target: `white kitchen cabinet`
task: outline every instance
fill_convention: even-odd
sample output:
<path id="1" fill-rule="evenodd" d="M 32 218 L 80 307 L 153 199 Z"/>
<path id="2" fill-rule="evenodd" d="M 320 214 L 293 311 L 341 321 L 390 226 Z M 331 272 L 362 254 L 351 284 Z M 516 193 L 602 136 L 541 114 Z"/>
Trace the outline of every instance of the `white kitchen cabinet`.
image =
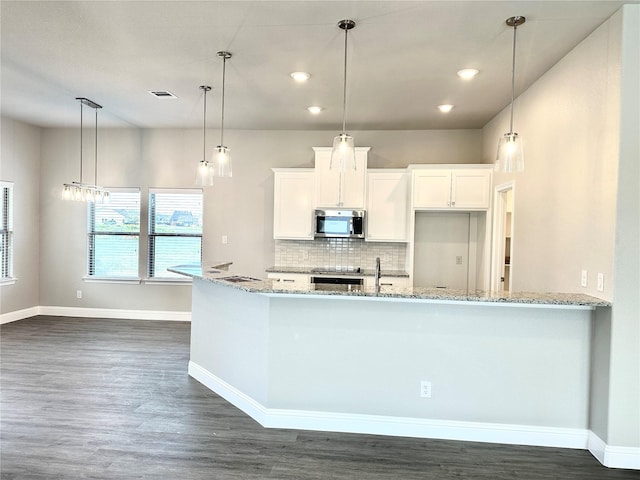
<path id="1" fill-rule="evenodd" d="M 315 157 L 315 172 L 316 176 L 315 191 L 315 208 L 363 209 L 365 205 L 367 162 L 369 147 L 356 147 L 356 169 L 347 168 L 343 173 L 338 168 L 330 169 L 331 147 L 314 147 Z"/>
<path id="2" fill-rule="evenodd" d="M 372 169 L 367 172 L 366 232 L 365 241 L 408 242 L 409 184 L 407 170 L 380 169 L 376 170 Z"/>
<path id="3" fill-rule="evenodd" d="M 274 169 L 274 239 L 292 239 L 313 240 L 313 222 L 314 169 Z"/>
<path id="4" fill-rule="evenodd" d="M 409 277 L 401 277 L 381 276 L 379 280 L 379 285 L 382 287 L 388 287 L 390 286 L 398 288 L 403 288 L 410 287 L 411 283 Z M 375 287 L 375 277 L 367 276 L 364 281 L 365 287 Z"/>
<path id="5" fill-rule="evenodd" d="M 301 274 L 283 273 L 276 272 L 272 273 L 268 273 L 268 278 L 276 281 L 284 286 L 285 285 L 305 286 L 310 284 L 310 276 L 306 274 Z"/>
<path id="6" fill-rule="evenodd" d="M 412 170 L 412 184 L 413 208 L 417 210 L 488 210 L 490 205 L 491 183 L 492 177 L 491 166 L 473 166 L 467 165 L 459 167 L 451 165 L 435 165 L 433 166 L 421 166 Z"/>

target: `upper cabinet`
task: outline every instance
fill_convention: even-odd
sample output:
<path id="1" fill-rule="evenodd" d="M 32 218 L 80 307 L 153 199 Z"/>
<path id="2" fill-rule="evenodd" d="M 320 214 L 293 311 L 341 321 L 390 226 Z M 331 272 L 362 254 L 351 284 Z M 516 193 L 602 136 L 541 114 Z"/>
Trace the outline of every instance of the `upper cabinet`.
<path id="1" fill-rule="evenodd" d="M 367 196 L 366 241 L 404 242 L 408 241 L 408 232 L 409 176 L 406 170 L 382 169 L 370 169 L 367 174 Z"/>
<path id="2" fill-rule="evenodd" d="M 316 176 L 315 189 L 315 208 L 330 208 L 363 209 L 365 205 L 367 158 L 370 147 L 356 147 L 356 169 L 346 169 L 343 173 L 337 168 L 329 169 L 332 147 L 314 147 L 315 157 L 315 172 Z"/>
<path id="3" fill-rule="evenodd" d="M 313 219 L 314 169 L 274 169 L 274 239 L 290 239 L 313 240 Z"/>
<path id="4" fill-rule="evenodd" d="M 413 208 L 420 210 L 464 210 L 468 211 L 489 209 L 493 165 L 463 165 L 459 166 L 453 165 L 412 165 L 412 176 Z"/>

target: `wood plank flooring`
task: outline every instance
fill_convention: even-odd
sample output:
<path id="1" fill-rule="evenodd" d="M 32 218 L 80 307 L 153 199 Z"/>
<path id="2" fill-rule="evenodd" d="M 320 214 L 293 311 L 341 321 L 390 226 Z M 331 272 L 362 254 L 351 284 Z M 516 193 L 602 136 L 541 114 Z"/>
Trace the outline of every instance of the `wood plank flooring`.
<path id="1" fill-rule="evenodd" d="M 39 316 L 1 326 L 0 469 L 2 479 L 178 479 L 182 480 L 325 479 L 426 479 L 529 480 L 548 479 L 575 480 L 640 479 L 640 472 L 605 469 L 587 451 L 319 432 L 266 429 L 187 375 L 190 327 L 189 323 L 93 319 Z"/>

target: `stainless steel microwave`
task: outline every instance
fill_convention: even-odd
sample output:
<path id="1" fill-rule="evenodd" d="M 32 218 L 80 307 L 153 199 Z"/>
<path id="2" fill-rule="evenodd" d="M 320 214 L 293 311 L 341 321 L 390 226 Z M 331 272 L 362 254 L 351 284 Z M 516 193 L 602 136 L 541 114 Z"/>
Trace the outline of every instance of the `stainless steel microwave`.
<path id="1" fill-rule="evenodd" d="M 365 235 L 365 210 L 315 210 L 314 215 L 314 226 L 315 230 L 314 234 L 315 238 L 355 238 L 364 239 Z"/>

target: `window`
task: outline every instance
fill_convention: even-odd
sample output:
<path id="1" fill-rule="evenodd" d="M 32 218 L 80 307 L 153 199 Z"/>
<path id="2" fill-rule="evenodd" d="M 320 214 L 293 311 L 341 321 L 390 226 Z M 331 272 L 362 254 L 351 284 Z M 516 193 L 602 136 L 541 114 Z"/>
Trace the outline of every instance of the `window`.
<path id="1" fill-rule="evenodd" d="M 202 245 L 203 196 L 201 189 L 150 189 L 149 196 L 149 240 L 148 277 L 153 278 L 185 278 L 180 275 L 167 271 L 167 267 L 179 265 L 201 265 Z"/>
<path id="2" fill-rule="evenodd" d="M 136 189 L 109 189 L 110 195 L 109 203 L 105 204 L 88 203 L 88 277 L 112 279 L 138 279 L 140 220 L 140 191 Z"/>
<path id="3" fill-rule="evenodd" d="M 0 268 L 2 281 L 12 280 L 13 276 L 13 183 L 1 181 L 0 186 L 2 201 L 0 216 L 0 251 L 1 253 L 0 258 L 1 264 Z"/>

